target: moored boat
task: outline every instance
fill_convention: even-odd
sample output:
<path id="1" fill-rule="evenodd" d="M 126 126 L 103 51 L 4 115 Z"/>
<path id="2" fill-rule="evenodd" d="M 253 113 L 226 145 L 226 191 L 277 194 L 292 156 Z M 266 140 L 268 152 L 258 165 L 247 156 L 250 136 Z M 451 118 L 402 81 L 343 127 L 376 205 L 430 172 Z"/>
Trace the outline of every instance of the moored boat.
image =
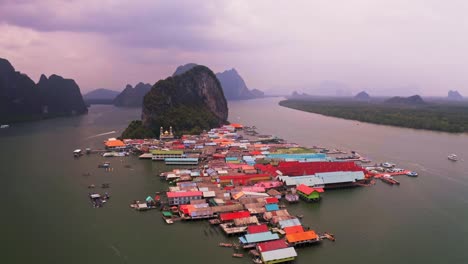
<path id="1" fill-rule="evenodd" d="M 450 154 L 449 156 L 448 154 L 448 159 L 452 161 L 458 161 L 458 158 L 456 154 Z"/>
<path id="2" fill-rule="evenodd" d="M 232 256 L 238 258 L 242 258 L 243 256 L 243 254 L 239 253 L 236 253 L 232 254 Z"/>
<path id="3" fill-rule="evenodd" d="M 411 171 L 405 174 L 408 176 L 411 177 L 417 177 L 418 175 L 418 173 L 413 171 Z"/>

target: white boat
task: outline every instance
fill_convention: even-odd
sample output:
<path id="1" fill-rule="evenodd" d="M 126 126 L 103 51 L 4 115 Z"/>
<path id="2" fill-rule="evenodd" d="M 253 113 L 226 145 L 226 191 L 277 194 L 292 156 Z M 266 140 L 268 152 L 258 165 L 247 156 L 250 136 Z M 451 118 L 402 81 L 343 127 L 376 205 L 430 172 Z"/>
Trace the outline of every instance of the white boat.
<path id="1" fill-rule="evenodd" d="M 77 149 L 73 151 L 73 155 L 77 157 L 81 155 L 82 155 L 82 150 L 81 149 Z"/>
<path id="2" fill-rule="evenodd" d="M 0 125 L 0 129 L 8 128 L 11 127 L 7 124 L 3 125 Z"/>
<path id="3" fill-rule="evenodd" d="M 449 156 L 448 154 L 448 159 L 452 161 L 458 161 L 458 158 L 456 154 L 450 154 Z"/>
<path id="4" fill-rule="evenodd" d="M 387 162 L 385 162 L 381 164 L 382 167 L 387 168 L 391 168 L 395 167 L 395 164 Z"/>
<path id="5" fill-rule="evenodd" d="M 418 173 L 413 171 L 411 171 L 405 174 L 408 176 L 411 177 L 417 177 L 418 175 Z"/>

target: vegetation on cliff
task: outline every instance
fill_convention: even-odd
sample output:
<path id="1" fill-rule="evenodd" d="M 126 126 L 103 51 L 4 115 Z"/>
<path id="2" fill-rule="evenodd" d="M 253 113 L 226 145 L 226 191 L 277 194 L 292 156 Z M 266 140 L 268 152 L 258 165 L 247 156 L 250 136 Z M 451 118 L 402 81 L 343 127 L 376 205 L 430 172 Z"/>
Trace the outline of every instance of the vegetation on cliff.
<path id="1" fill-rule="evenodd" d="M 468 106 L 464 105 L 457 105 L 429 103 L 416 105 L 389 104 L 356 102 L 350 101 L 317 101 L 295 100 L 282 100 L 279 105 L 295 109 L 319 114 L 371 123 L 421 129 L 450 132 L 455 133 L 468 132 Z"/>
<path id="2" fill-rule="evenodd" d="M 140 120 L 133 120 L 129 125 L 124 131 L 121 136 L 123 138 L 140 139 L 149 138 L 153 138 L 155 135 L 148 129 L 144 127 L 142 121 Z"/>
<path id="3" fill-rule="evenodd" d="M 162 80 L 158 81 L 145 96 L 143 101 L 142 118 L 141 125 L 133 121 L 133 127 L 129 127 L 123 136 L 134 135 L 139 136 L 148 134 L 159 136 L 159 131 L 161 126 L 166 128 L 172 126 L 176 136 L 187 134 L 199 133 L 205 130 L 222 125 L 227 123 L 228 110 L 226 100 L 220 84 L 213 72 L 208 68 L 204 66 L 197 66 L 182 74 Z M 143 129 L 147 130 L 144 132 L 140 131 Z"/>

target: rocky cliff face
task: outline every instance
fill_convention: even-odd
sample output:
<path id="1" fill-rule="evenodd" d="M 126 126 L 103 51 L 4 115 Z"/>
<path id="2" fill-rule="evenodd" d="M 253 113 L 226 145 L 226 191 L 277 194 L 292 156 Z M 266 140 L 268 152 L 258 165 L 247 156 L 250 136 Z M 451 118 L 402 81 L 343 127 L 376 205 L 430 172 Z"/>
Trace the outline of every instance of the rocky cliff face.
<path id="1" fill-rule="evenodd" d="M 130 85 L 128 84 L 124 90 L 114 99 L 113 103 L 115 106 L 124 107 L 141 107 L 143 103 L 143 97 L 150 91 L 151 87 L 151 85 L 147 83 L 147 84 L 140 82 L 134 88 Z"/>
<path id="2" fill-rule="evenodd" d="M 16 71 L 10 63 L 5 59 L 0 58 L 0 123 L 24 121 L 71 114 L 79 114 L 86 113 L 87 109 L 83 101 L 79 87 L 72 79 L 65 79 L 57 75 L 53 75 L 49 78 L 43 75 L 37 85 L 26 75 Z"/>
<path id="3" fill-rule="evenodd" d="M 158 81 L 147 94 L 144 98 L 142 113 L 143 126 L 151 130 L 154 134 L 158 135 L 160 126 L 167 127 L 172 126 L 175 133 L 179 135 L 185 133 L 198 133 L 205 129 L 209 129 L 227 123 L 228 111 L 227 103 L 221 86 L 218 80 L 212 71 L 208 68 L 204 66 L 196 66 L 182 74 L 162 80 Z"/>
<path id="4" fill-rule="evenodd" d="M 182 65 L 177 67 L 176 71 L 173 73 L 172 77 L 183 74 L 184 73 L 199 65 L 192 63 L 187 63 L 189 64 Z"/>
<path id="5" fill-rule="evenodd" d="M 40 114 L 41 108 L 40 101 L 37 100 L 39 93 L 34 82 L 26 75 L 19 72 L 15 71 L 14 67 L 10 64 L 8 60 L 0 58 L 0 123 L 10 122 L 16 120 L 28 120 L 30 116 L 36 116 Z"/>
<path id="6" fill-rule="evenodd" d="M 42 75 L 37 85 L 38 88 L 41 95 L 41 99 L 43 114 L 58 115 L 81 114 L 87 113 L 87 108 L 83 100 L 80 89 L 74 80 L 70 79 L 64 79 L 63 77 L 56 75 L 52 75 L 48 78 L 44 75 Z"/>

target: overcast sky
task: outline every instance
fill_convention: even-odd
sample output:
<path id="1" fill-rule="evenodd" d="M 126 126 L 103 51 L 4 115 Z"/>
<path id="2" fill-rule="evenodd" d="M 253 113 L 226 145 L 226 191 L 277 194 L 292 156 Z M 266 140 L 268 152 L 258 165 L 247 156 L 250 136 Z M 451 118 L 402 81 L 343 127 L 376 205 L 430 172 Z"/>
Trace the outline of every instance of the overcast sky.
<path id="1" fill-rule="evenodd" d="M 216 72 L 235 67 L 250 87 L 266 90 L 286 91 L 314 89 L 321 93 L 325 89 L 359 91 L 364 89 L 375 94 L 405 94 L 445 95 L 450 88 L 468 96 L 468 0 L 337 0 L 276 1 L 237 0 L 233 1 L 209 0 L 178 1 L 134 0 L 0 0 L 0 56 L 9 60 L 16 69 L 27 74 L 36 81 L 42 73 L 49 75 L 54 73 L 76 80 L 83 92 L 102 87 L 117 89 L 123 89 L 127 83 L 134 84 L 140 81 L 153 83 L 172 74 L 178 65 L 193 62 L 206 65 Z"/>

